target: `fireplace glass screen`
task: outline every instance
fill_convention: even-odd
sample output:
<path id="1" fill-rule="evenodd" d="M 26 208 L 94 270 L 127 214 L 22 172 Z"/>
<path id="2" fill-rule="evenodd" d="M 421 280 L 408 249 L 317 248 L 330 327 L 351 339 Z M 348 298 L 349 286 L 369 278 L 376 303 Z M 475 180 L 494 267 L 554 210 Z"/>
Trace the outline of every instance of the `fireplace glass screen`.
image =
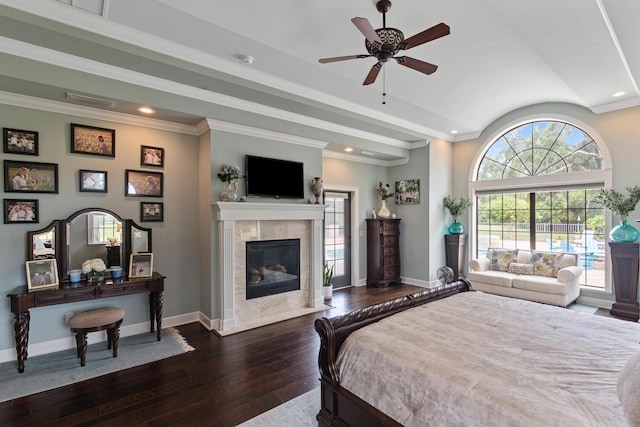
<path id="1" fill-rule="evenodd" d="M 246 284 L 246 300 L 300 289 L 300 239 L 285 239 L 283 240 L 274 240 L 252 241 L 246 242 L 246 269 L 247 273 Z"/>

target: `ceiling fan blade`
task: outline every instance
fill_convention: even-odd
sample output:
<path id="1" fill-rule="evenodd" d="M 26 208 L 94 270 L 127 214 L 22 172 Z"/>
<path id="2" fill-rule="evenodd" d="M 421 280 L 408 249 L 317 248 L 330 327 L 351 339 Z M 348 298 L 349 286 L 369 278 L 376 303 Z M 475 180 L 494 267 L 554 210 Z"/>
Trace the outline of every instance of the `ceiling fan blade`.
<path id="1" fill-rule="evenodd" d="M 433 73 L 437 70 L 438 66 L 433 64 L 429 63 L 406 56 L 400 57 L 393 57 L 399 64 L 411 68 L 415 70 L 423 73 L 429 75 Z"/>
<path id="2" fill-rule="evenodd" d="M 376 79 L 383 64 L 381 62 L 377 62 L 377 63 L 373 65 L 369 73 L 365 79 L 363 83 L 363 85 L 369 85 L 375 82 Z"/>
<path id="3" fill-rule="evenodd" d="M 443 23 L 441 23 L 434 26 L 415 35 L 410 37 L 399 44 L 399 49 L 408 49 L 425 43 L 450 34 L 450 27 Z"/>
<path id="4" fill-rule="evenodd" d="M 354 55 L 335 57 L 325 58 L 319 59 L 319 62 L 325 64 L 323 63 L 328 63 L 347 60 L 363 58 L 367 58 L 371 56 L 372 55 L 361 54 L 359 55 Z"/>
<path id="5" fill-rule="evenodd" d="M 356 17 L 351 20 L 354 24 L 360 31 L 370 43 L 374 44 L 378 43 L 379 45 L 383 44 L 380 38 L 370 23 L 366 18 Z"/>

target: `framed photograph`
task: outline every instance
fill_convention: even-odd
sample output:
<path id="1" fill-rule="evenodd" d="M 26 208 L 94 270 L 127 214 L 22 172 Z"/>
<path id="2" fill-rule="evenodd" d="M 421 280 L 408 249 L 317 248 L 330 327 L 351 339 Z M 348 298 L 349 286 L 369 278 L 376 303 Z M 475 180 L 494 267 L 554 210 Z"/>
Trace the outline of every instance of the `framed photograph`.
<path id="1" fill-rule="evenodd" d="M 141 166 L 151 166 L 164 167 L 164 148 L 155 147 L 147 146 L 141 146 Z"/>
<path id="2" fill-rule="evenodd" d="M 52 289 L 58 289 L 59 285 L 57 267 L 55 259 L 44 259 L 40 260 L 26 261 L 26 272 L 28 288 L 28 292 Z"/>
<path id="3" fill-rule="evenodd" d="M 85 154 L 111 157 L 115 157 L 115 130 L 103 128 L 87 126 L 71 123 L 71 152 Z"/>
<path id="4" fill-rule="evenodd" d="M 157 203 L 141 202 L 140 211 L 141 222 L 163 222 L 163 203 Z"/>
<path id="5" fill-rule="evenodd" d="M 163 193 L 163 172 L 153 172 L 127 169 L 125 172 L 125 196 L 158 197 L 162 197 Z"/>
<path id="6" fill-rule="evenodd" d="M 38 137 L 38 132 L 33 131 L 5 128 L 3 128 L 3 152 L 6 153 L 33 155 L 37 156 L 39 154 Z"/>
<path id="7" fill-rule="evenodd" d="M 139 253 L 130 255 L 129 272 L 129 279 L 148 277 L 151 277 L 153 272 L 153 253 Z"/>
<path id="8" fill-rule="evenodd" d="M 396 199 L 396 204 L 400 205 L 411 204 L 420 204 L 420 179 L 414 179 L 412 180 L 408 180 L 398 181 L 394 184 L 396 185 L 395 191 Z"/>
<path id="9" fill-rule="evenodd" d="M 79 170 L 79 191 L 84 192 L 95 192 L 106 193 L 108 192 L 107 181 L 107 171 L 87 170 Z"/>
<path id="10" fill-rule="evenodd" d="M 40 201 L 31 199 L 4 199 L 4 224 L 25 223 L 39 223 L 39 213 L 38 209 Z"/>
<path id="11" fill-rule="evenodd" d="M 4 188 L 5 192 L 56 193 L 58 193 L 58 165 L 51 163 L 27 162 L 8 160 L 4 160 Z"/>

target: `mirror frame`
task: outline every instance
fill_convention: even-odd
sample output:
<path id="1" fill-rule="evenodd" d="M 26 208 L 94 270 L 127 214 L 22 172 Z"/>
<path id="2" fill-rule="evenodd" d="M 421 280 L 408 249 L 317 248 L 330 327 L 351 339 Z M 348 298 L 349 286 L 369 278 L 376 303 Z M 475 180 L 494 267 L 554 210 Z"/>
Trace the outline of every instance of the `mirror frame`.
<path id="1" fill-rule="evenodd" d="M 38 234 L 44 233 L 50 230 L 55 230 L 55 238 L 56 250 L 55 257 L 59 274 L 59 281 L 69 281 L 67 253 L 67 240 L 66 225 L 79 216 L 91 212 L 101 212 L 112 215 L 123 224 L 123 231 L 121 244 L 122 254 L 123 277 L 128 272 L 129 262 L 132 249 L 132 238 L 133 228 L 143 231 L 148 233 L 148 252 L 152 252 L 152 228 L 142 227 L 131 219 L 124 219 L 114 212 L 104 208 L 83 208 L 82 209 L 71 214 L 67 219 L 61 220 L 53 220 L 48 226 L 38 230 L 27 232 L 27 260 L 34 260 L 34 250 L 33 237 Z"/>

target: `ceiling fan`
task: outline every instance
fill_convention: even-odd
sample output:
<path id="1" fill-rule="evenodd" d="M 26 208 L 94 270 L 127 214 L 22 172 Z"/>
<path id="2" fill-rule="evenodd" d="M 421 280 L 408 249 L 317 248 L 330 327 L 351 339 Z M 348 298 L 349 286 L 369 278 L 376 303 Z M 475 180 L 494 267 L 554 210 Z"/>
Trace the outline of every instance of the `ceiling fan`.
<path id="1" fill-rule="evenodd" d="M 450 34 L 450 27 L 443 23 L 438 24 L 404 40 L 404 35 L 400 30 L 386 27 L 386 12 L 391 8 L 391 0 L 379 0 L 376 5 L 377 10 L 383 14 L 383 27 L 375 30 L 366 18 L 355 17 L 351 20 L 354 24 L 365 37 L 365 45 L 369 54 L 351 55 L 347 56 L 324 58 L 319 60 L 320 64 L 362 58 L 375 57 L 378 61 L 372 67 L 362 85 L 369 85 L 375 81 L 383 65 L 391 59 L 395 59 L 399 64 L 413 69 L 428 75 L 433 73 L 438 69 L 437 65 L 429 63 L 406 56 L 395 56 L 399 51 L 409 49 Z"/>

